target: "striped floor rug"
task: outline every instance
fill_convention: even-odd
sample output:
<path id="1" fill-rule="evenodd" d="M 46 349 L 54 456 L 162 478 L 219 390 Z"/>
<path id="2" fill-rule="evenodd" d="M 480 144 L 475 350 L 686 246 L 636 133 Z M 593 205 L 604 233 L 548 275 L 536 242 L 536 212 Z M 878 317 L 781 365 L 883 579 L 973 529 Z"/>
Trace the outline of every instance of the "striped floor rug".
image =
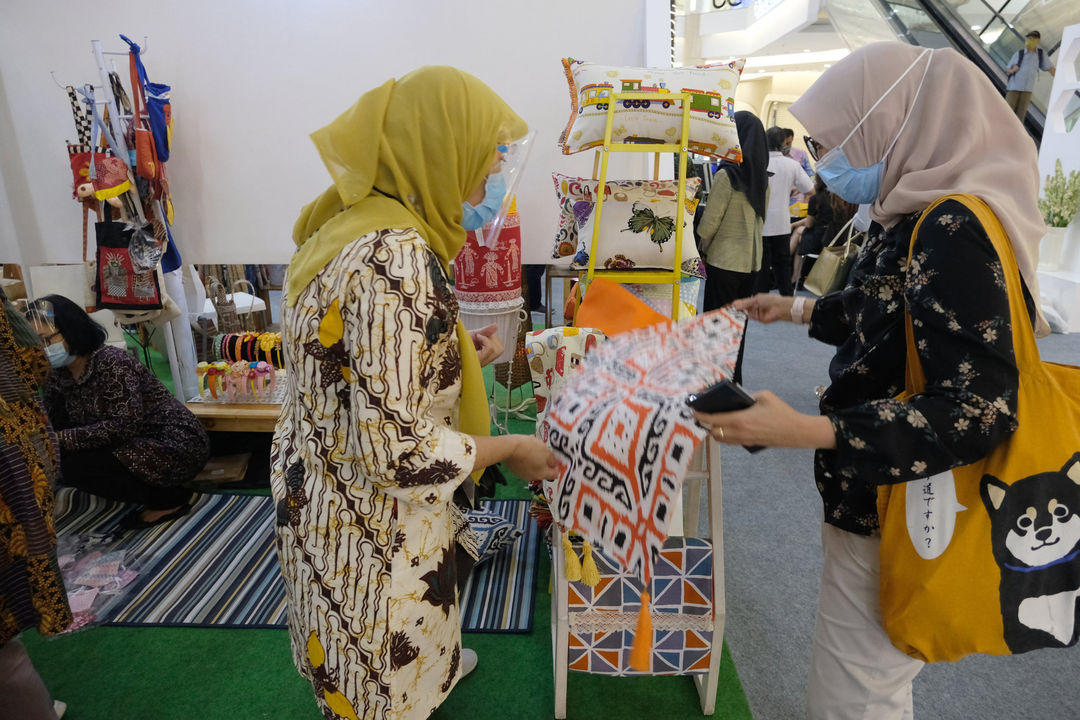
<path id="1" fill-rule="evenodd" d="M 488 560 L 475 567 L 461 598 L 462 631 L 484 633 L 499 632 L 526 633 L 531 631 L 536 588 L 537 566 L 542 535 L 529 512 L 530 500 L 490 500 L 483 504 L 484 509 L 498 513 L 525 532 L 517 541 Z"/>
<path id="2" fill-rule="evenodd" d="M 125 506 L 65 488 L 57 492 L 56 513 L 58 534 L 61 538 L 92 537 L 95 551 L 122 552 L 137 563 L 139 574 L 113 602 L 99 610 L 99 623 L 132 627 L 145 625 L 231 628 L 284 628 L 286 620 L 285 596 L 273 539 L 273 502 L 268 496 L 202 494 L 188 517 L 142 531 L 113 535 L 120 518 L 128 511 Z M 528 501 L 493 501 L 490 507 L 526 531 L 517 542 L 475 570 L 462 599 L 464 632 L 528 632 L 531 628 L 540 532 L 528 514 Z"/>

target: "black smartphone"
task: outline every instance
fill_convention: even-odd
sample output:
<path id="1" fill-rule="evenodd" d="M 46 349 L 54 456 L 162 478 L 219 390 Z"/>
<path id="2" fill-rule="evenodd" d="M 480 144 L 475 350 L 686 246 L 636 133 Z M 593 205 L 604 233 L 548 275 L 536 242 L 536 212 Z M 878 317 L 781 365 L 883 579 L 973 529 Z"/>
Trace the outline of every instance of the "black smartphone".
<path id="1" fill-rule="evenodd" d="M 752 406 L 756 401 L 739 385 L 729 379 L 725 379 L 699 392 L 688 395 L 686 402 L 688 406 L 700 412 L 708 413 L 727 412 L 746 409 Z M 765 448 L 764 446 L 744 446 L 749 452 L 755 453 Z"/>

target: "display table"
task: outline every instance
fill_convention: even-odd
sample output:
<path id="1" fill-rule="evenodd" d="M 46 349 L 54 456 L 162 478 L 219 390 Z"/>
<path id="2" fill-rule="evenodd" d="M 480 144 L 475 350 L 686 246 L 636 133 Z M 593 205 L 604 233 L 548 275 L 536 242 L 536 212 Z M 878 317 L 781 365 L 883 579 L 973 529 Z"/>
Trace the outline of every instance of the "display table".
<path id="1" fill-rule="evenodd" d="M 207 431 L 226 432 L 274 432 L 281 407 L 280 403 L 228 403 L 190 402 L 185 405 L 202 423 Z"/>

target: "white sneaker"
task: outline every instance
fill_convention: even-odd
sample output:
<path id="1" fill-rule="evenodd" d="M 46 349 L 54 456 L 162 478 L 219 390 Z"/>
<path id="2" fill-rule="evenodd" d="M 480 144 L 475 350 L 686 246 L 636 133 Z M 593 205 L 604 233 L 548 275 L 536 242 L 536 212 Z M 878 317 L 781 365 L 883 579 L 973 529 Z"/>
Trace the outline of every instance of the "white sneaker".
<path id="1" fill-rule="evenodd" d="M 478 661 L 477 653 L 473 649 L 463 648 L 461 652 L 461 676 L 462 678 L 468 675 L 477 667 Z"/>
<path id="2" fill-rule="evenodd" d="M 65 713 L 68 705 L 64 702 L 59 700 L 54 700 L 53 704 L 53 708 L 56 715 L 58 719 L 63 717 Z"/>

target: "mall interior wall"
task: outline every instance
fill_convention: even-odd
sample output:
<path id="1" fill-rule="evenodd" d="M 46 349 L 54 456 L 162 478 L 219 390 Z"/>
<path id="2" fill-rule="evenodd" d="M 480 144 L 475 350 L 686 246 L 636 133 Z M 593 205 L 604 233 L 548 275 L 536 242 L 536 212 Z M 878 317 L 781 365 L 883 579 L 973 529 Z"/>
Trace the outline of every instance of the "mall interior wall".
<path id="1" fill-rule="evenodd" d="M 176 207 L 175 233 L 186 262 L 285 263 L 292 254 L 291 230 L 299 209 L 329 184 L 329 178 L 307 135 L 333 119 L 367 90 L 424 64 L 451 64 L 479 76 L 505 98 L 538 132 L 537 152 L 530 160 L 519 196 L 525 262 L 545 262 L 556 227 L 551 171 L 591 175 L 593 153 L 564 157 L 556 146 L 571 109 L 560 58 L 568 56 L 612 65 L 670 65 L 670 6 L 667 0 L 551 0 L 541 3 L 510 3 L 497 0 L 396 0 L 392 2 L 245 0 L 198 0 L 169 4 L 132 0 L 106 0 L 82 9 L 64 0 L 6 4 L 0 37 L 0 261 L 34 264 L 80 261 L 82 209 L 72 198 L 65 142 L 75 136 L 67 94 L 52 81 L 51 70 L 61 85 L 100 82 L 89 41 L 101 39 L 106 50 L 125 51 L 119 32 L 149 46 L 145 61 L 152 80 L 171 84 L 175 123 L 173 154 L 167 165 Z M 651 162 L 624 154 L 613 160 L 612 177 L 646 177 Z M 127 58 L 115 57 L 117 68 L 127 85 Z"/>

